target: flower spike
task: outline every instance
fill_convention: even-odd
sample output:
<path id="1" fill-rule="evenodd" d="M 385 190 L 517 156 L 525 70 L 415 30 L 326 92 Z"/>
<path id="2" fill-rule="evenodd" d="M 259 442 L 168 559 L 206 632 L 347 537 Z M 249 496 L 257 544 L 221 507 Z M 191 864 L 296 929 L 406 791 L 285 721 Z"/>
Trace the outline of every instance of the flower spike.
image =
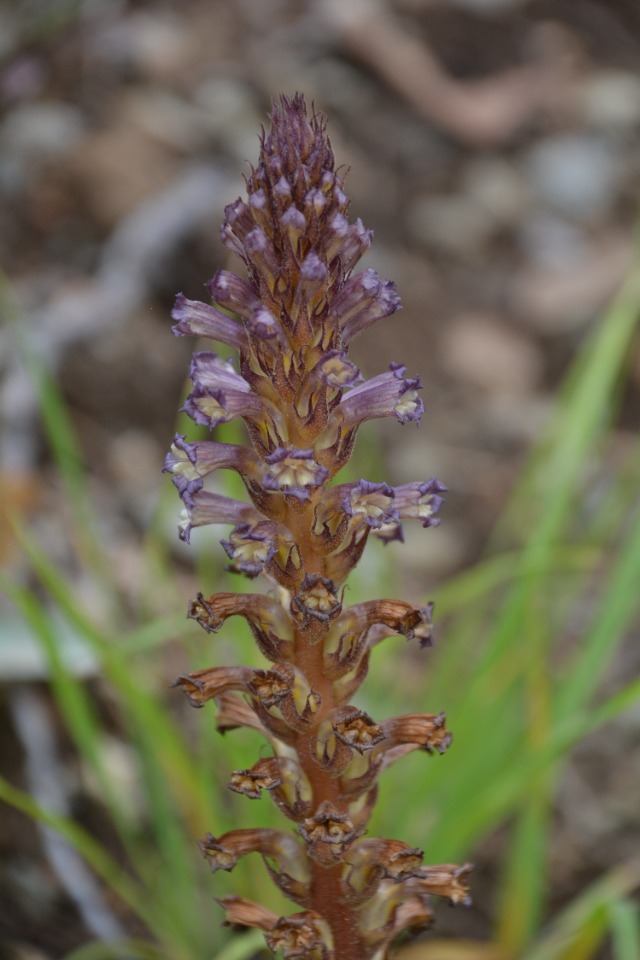
<path id="1" fill-rule="evenodd" d="M 423 527 L 437 526 L 446 486 L 434 478 L 392 486 L 380 480 L 333 481 L 350 457 L 360 424 L 382 417 L 417 423 L 423 412 L 420 378 L 408 376 L 401 362 L 366 380 L 347 353 L 354 339 L 401 308 L 395 284 L 357 265 L 372 243 L 372 232 L 349 217 L 349 199 L 326 132 L 326 121 L 297 94 L 273 103 L 270 129 L 261 133 L 259 159 L 246 178 L 246 195 L 225 206 L 221 242 L 242 261 L 244 276 L 219 268 L 207 285 L 211 305 L 178 295 L 173 309 L 174 333 L 223 343 L 238 354 L 228 359 L 209 349 L 195 353 L 189 371 L 194 386 L 183 407 L 195 423 L 210 429 L 239 417 L 249 442 L 233 444 L 176 435 L 164 463 L 184 505 L 178 534 L 188 544 L 192 528 L 221 523 L 232 528 L 221 542 L 232 572 L 267 582 L 267 591 L 197 593 L 187 612 L 209 635 L 228 630 L 227 620 L 239 616 L 245 619 L 267 666 L 214 666 L 181 675 L 175 682 L 193 707 L 215 708 L 220 734 L 243 726 L 261 734 L 267 746 L 253 765 L 229 771 L 228 788 L 249 801 L 267 796 L 294 826 L 290 831 L 258 827 L 206 835 L 199 845 L 213 872 L 230 871 L 243 856 L 258 852 L 275 886 L 301 909 L 286 917 L 237 896 L 220 899 L 228 924 L 261 929 L 268 947 L 286 960 L 388 960 L 397 935 L 432 924 L 431 898 L 438 895 L 456 904 L 469 903 L 469 864 L 424 866 L 421 850 L 401 840 L 372 838 L 367 831 L 378 793 L 378 779 L 388 767 L 413 750 L 444 754 L 453 740 L 442 713 L 377 717 L 353 702 L 366 677 L 374 646 L 395 634 L 426 648 L 432 644 L 432 606 L 391 599 L 371 599 L 345 606 L 345 583 L 371 540 L 402 540 L 404 521 L 419 520 Z M 233 470 L 244 483 L 245 499 L 233 499 L 208 486 L 217 470 Z"/>

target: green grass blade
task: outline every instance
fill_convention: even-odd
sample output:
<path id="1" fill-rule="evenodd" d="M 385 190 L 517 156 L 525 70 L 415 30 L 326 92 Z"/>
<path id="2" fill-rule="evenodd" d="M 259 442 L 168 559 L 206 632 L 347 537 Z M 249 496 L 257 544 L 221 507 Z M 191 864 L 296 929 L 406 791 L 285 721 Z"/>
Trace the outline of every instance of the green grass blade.
<path id="1" fill-rule="evenodd" d="M 522 631 L 529 601 L 530 579 L 539 569 L 546 569 L 553 559 L 554 550 L 567 528 L 586 463 L 612 417 L 621 380 L 620 376 L 637 322 L 640 309 L 640 271 L 634 270 L 572 370 L 567 389 L 545 439 L 533 459 L 533 464 L 515 495 L 506 517 L 517 516 L 517 525 L 522 528 L 522 517 L 529 517 L 523 535 L 525 539 L 520 565 L 521 577 L 504 604 L 486 653 L 485 670 L 496 668 L 503 653 Z"/>
<path id="2" fill-rule="evenodd" d="M 145 789 L 146 804 L 153 828 L 155 855 L 150 856 L 153 895 L 159 902 L 167 924 L 173 924 L 178 938 L 192 945 L 195 955 L 201 955 L 204 926 L 199 910 L 199 875 L 201 868 L 189 838 L 202 835 L 210 826 L 212 797 L 180 730 L 157 700 L 145 681 L 145 673 L 137 671 L 121 646 L 97 629 L 71 595 L 64 580 L 26 532 L 21 530 L 20 538 L 34 568 L 64 614 L 99 658 L 104 674 L 118 693 L 121 701 L 123 722 L 131 740 L 136 746 Z M 155 863 L 159 852 L 172 870 L 158 869 Z"/>
<path id="3" fill-rule="evenodd" d="M 74 428 L 59 389 L 26 337 L 15 315 L 16 308 L 9 311 L 11 330 L 38 397 L 40 413 L 45 434 L 66 492 L 66 497 L 73 523 L 70 537 L 77 548 L 84 565 L 99 577 L 103 586 L 114 597 L 114 587 L 109 564 L 100 543 L 96 528 L 95 515 L 92 509 L 83 454 Z"/>
<path id="4" fill-rule="evenodd" d="M 0 776 L 0 799 L 37 821 L 54 830 L 70 843 L 96 873 L 145 924 L 150 930 L 154 929 L 157 922 L 157 916 L 150 910 L 149 905 L 139 887 L 111 857 L 104 848 L 79 826 L 71 820 L 49 812 L 36 803 L 29 795 L 10 784 L 4 777 Z"/>
<path id="5" fill-rule="evenodd" d="M 211 801 L 204 791 L 183 735 L 145 686 L 143 672 L 137 673 L 128 660 L 127 651 L 95 625 L 71 594 L 63 578 L 26 531 L 19 532 L 21 542 L 43 584 L 64 614 L 96 653 L 107 677 L 121 696 L 129 719 L 139 729 L 154 731 L 155 742 L 163 747 L 160 752 L 169 790 L 175 794 L 182 804 L 188 819 L 195 818 L 199 832 L 204 829 Z"/>
<path id="6" fill-rule="evenodd" d="M 635 859 L 613 870 L 593 884 L 569 905 L 551 925 L 549 931 L 540 938 L 536 945 L 527 950 L 520 960 L 584 960 L 592 955 L 606 932 L 609 911 L 612 904 L 634 892 L 640 887 L 640 859 Z M 591 953 L 585 953 L 584 934 L 588 936 Z"/>
<path id="7" fill-rule="evenodd" d="M 509 852 L 502 882 L 502 894 L 498 920 L 497 940 L 504 949 L 507 956 L 518 956 L 525 945 L 530 942 L 540 922 L 546 886 L 546 867 L 547 839 L 550 823 L 550 803 L 545 784 L 538 781 L 532 785 L 532 794 L 528 794 L 525 808 L 519 817 L 510 839 Z"/>
<path id="8" fill-rule="evenodd" d="M 621 549 L 620 555 L 614 567 L 594 621 L 583 643 L 578 654 L 564 678 L 556 698 L 556 715 L 560 718 L 566 717 L 580 706 L 586 703 L 595 691 L 606 667 L 626 631 L 640 604 L 638 585 L 640 581 L 640 511 L 638 511 L 635 520 Z"/>
<path id="9" fill-rule="evenodd" d="M 216 954 L 213 960 L 248 960 L 255 957 L 260 947 L 264 947 L 264 935 L 260 932 L 256 930 L 251 931 L 235 937 L 222 951 Z"/>
<path id="10" fill-rule="evenodd" d="M 149 942 L 131 939 L 107 942 L 98 941 L 85 944 L 64 955 L 63 960 L 126 960 L 166 960 L 170 956 L 165 949 Z"/>
<path id="11" fill-rule="evenodd" d="M 637 902 L 633 902 L 627 899 L 621 899 L 612 902 L 608 909 L 610 927 L 613 944 L 614 960 L 638 960 L 640 956 L 640 910 Z"/>
<path id="12" fill-rule="evenodd" d="M 26 588 L 13 584 L 0 574 L 0 586 L 22 614 L 42 648 L 49 666 L 52 687 L 68 731 L 80 754 L 87 762 L 96 777 L 104 801 L 109 809 L 122 840 L 129 852 L 134 851 L 132 830 L 110 778 L 104 768 L 101 755 L 102 730 L 99 718 L 83 683 L 72 675 L 62 661 L 54 628 L 49 618 L 34 595 Z"/>
<path id="13" fill-rule="evenodd" d="M 568 375 L 558 411 L 553 418 L 546 436 L 533 457 L 532 464 L 515 494 L 512 508 L 521 516 L 527 516 L 527 503 L 535 505 L 533 519 L 536 542 L 547 542 L 558 534 L 568 514 L 576 491 L 580 489 L 580 480 L 586 459 L 611 421 L 622 381 L 621 375 L 640 313 L 640 271 L 635 264 L 602 322 L 595 330 Z"/>

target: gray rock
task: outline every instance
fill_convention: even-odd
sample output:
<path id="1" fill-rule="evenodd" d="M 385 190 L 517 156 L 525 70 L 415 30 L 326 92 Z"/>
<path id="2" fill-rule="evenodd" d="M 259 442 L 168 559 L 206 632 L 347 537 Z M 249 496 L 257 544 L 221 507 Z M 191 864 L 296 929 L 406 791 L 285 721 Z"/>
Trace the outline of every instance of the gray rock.
<path id="1" fill-rule="evenodd" d="M 583 264 L 589 253 L 589 242 L 583 230 L 561 217 L 541 211 L 538 211 L 523 221 L 518 231 L 519 244 L 531 264 L 542 267 L 548 267 L 559 271 L 574 268 Z"/>
<path id="2" fill-rule="evenodd" d="M 480 157 L 467 165 L 463 179 L 463 189 L 475 204 L 486 210 L 495 221 L 497 225 L 506 226 L 518 221 L 522 216 L 530 201 L 530 189 L 518 169 L 506 160 L 496 157 Z"/>
<path id="3" fill-rule="evenodd" d="M 633 73 L 622 71 L 608 71 L 597 74 L 585 83 L 582 93 L 583 118 L 592 125 L 611 132 L 623 132 L 640 124 L 640 77 Z"/>
<path id="4" fill-rule="evenodd" d="M 476 253 L 490 237 L 496 226 L 494 218 L 487 209 L 471 198 L 457 195 L 445 196 L 433 196 L 429 195 L 416 200 L 408 213 L 406 223 L 408 234 L 417 242 L 449 254 L 466 255 Z"/>
<path id="5" fill-rule="evenodd" d="M 263 119 L 256 107 L 254 95 L 248 85 L 242 81 L 231 78 L 217 77 L 206 81 L 197 88 L 194 95 L 195 102 L 206 114 L 208 131 L 220 140 L 232 154 L 242 160 L 254 156 L 257 146 L 256 131 Z"/>
<path id="6" fill-rule="evenodd" d="M 536 145 L 526 157 L 526 166 L 538 200 L 559 212 L 586 223 L 596 221 L 607 214 L 615 198 L 620 166 L 618 157 L 613 145 L 603 138 L 585 134 L 563 134 L 548 139 Z"/>
<path id="7" fill-rule="evenodd" d="M 59 159 L 69 154 L 84 134 L 84 123 L 80 110 L 68 104 L 50 102 L 24 103 L 11 111 L 0 128 L 0 144 L 4 151 L 27 162 Z"/>

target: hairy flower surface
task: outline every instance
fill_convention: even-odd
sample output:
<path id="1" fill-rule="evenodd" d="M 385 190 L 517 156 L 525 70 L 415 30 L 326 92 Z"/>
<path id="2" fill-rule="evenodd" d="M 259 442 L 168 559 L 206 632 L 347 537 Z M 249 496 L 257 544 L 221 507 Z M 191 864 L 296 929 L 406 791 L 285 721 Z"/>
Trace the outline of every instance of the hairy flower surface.
<path id="1" fill-rule="evenodd" d="M 174 333 L 220 342 L 237 350 L 237 358 L 228 361 L 209 349 L 195 353 L 189 373 L 194 386 L 183 407 L 195 422 L 211 429 L 236 417 L 244 420 L 251 446 L 175 438 L 164 465 L 184 502 L 179 534 L 187 543 L 194 528 L 215 523 L 233 528 L 222 542 L 232 570 L 253 579 L 262 574 L 275 588 L 269 597 L 254 593 L 197 594 L 188 612 L 207 632 L 217 632 L 232 615 L 244 617 L 269 668 L 214 666 L 175 680 L 195 708 L 214 700 L 221 732 L 243 725 L 262 732 L 270 749 L 250 768 L 230 772 L 230 789 L 254 800 L 267 791 L 296 832 L 254 828 L 206 836 L 200 846 L 213 871 L 231 870 L 242 856 L 259 853 L 276 885 L 303 910 L 285 918 L 236 896 L 221 900 L 229 923 L 261 928 L 269 947 L 286 958 L 334 960 L 384 960 L 399 933 L 432 923 L 431 896 L 440 894 L 452 903 L 468 903 L 468 865 L 423 866 L 421 851 L 399 840 L 365 838 L 381 771 L 413 749 L 442 755 L 452 743 L 443 712 L 374 719 L 351 702 L 367 673 L 372 648 L 393 633 L 430 646 L 432 609 L 385 598 L 344 607 L 344 584 L 372 535 L 385 541 L 402 538 L 402 521 L 416 519 L 425 527 L 436 525 L 446 487 L 435 478 L 396 486 L 368 479 L 332 485 L 336 473 L 348 462 L 359 426 L 371 418 L 394 417 L 402 424 L 419 421 L 423 410 L 420 380 L 395 361 L 366 381 L 346 353 L 352 340 L 401 306 L 396 287 L 370 268 L 354 272 L 373 237 L 360 221 L 349 222 L 349 204 L 321 116 L 308 112 L 302 95 L 274 103 L 270 132 L 262 134 L 259 162 L 246 179 L 248 196 L 227 206 L 221 232 L 223 244 L 242 261 L 246 277 L 220 269 L 207 286 L 212 305 L 177 296 L 173 312 Z M 220 468 L 236 471 L 246 487 L 246 500 L 233 500 L 205 489 L 207 478 Z"/>

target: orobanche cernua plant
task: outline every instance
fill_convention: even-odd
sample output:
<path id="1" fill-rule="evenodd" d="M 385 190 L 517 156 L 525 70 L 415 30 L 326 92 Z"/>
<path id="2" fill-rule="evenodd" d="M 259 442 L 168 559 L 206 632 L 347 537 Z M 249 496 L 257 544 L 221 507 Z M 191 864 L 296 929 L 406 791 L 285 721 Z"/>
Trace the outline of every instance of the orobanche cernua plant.
<path id="1" fill-rule="evenodd" d="M 194 388 L 183 407 L 195 422 L 212 428 L 237 416 L 244 420 L 252 446 L 176 438 L 165 463 L 185 505 L 179 534 L 188 543 L 192 527 L 218 523 L 233 528 L 222 544 L 234 570 L 252 579 L 262 574 L 272 585 L 269 593 L 198 594 L 188 612 L 207 632 L 217 632 L 230 616 L 244 616 L 269 667 L 216 666 L 179 677 L 176 682 L 196 708 L 215 700 L 220 731 L 244 725 L 262 733 L 269 749 L 251 768 L 231 771 L 229 788 L 253 800 L 266 790 L 293 829 L 246 828 L 204 837 L 200 846 L 213 871 L 230 870 L 248 853 L 260 854 L 275 884 L 301 909 L 285 917 L 236 895 L 221 899 L 228 923 L 262 929 L 270 949 L 288 960 L 383 960 L 400 932 L 430 924 L 432 894 L 467 904 L 469 864 L 424 866 L 421 851 L 400 840 L 370 837 L 366 829 L 376 799 L 378 775 L 411 750 L 444 753 L 451 741 L 443 712 L 374 719 L 352 702 L 367 673 L 372 647 L 394 633 L 429 647 L 431 640 L 431 609 L 399 600 L 373 599 L 350 606 L 344 605 L 344 584 L 371 536 L 387 541 L 402 538 L 402 520 L 415 519 L 433 526 L 445 487 L 435 479 L 393 486 L 366 480 L 331 485 L 334 477 L 349 459 L 360 424 L 372 418 L 394 417 L 402 424 L 421 418 L 420 380 L 406 376 L 404 365 L 392 361 L 386 371 L 366 381 L 346 355 L 352 340 L 376 321 L 393 314 L 401 304 L 394 284 L 381 279 L 373 269 L 353 270 L 372 242 L 371 232 L 348 219 L 348 202 L 321 116 L 308 114 L 302 95 L 273 104 L 270 133 L 262 135 L 259 162 L 247 178 L 247 200 L 238 199 L 225 209 L 222 242 L 245 263 L 247 279 L 220 269 L 207 286 L 214 306 L 177 296 L 174 333 L 219 341 L 239 351 L 236 363 L 208 351 L 194 354 L 190 372 Z M 217 469 L 236 470 L 247 489 L 246 502 L 204 490 L 203 479 Z"/>

